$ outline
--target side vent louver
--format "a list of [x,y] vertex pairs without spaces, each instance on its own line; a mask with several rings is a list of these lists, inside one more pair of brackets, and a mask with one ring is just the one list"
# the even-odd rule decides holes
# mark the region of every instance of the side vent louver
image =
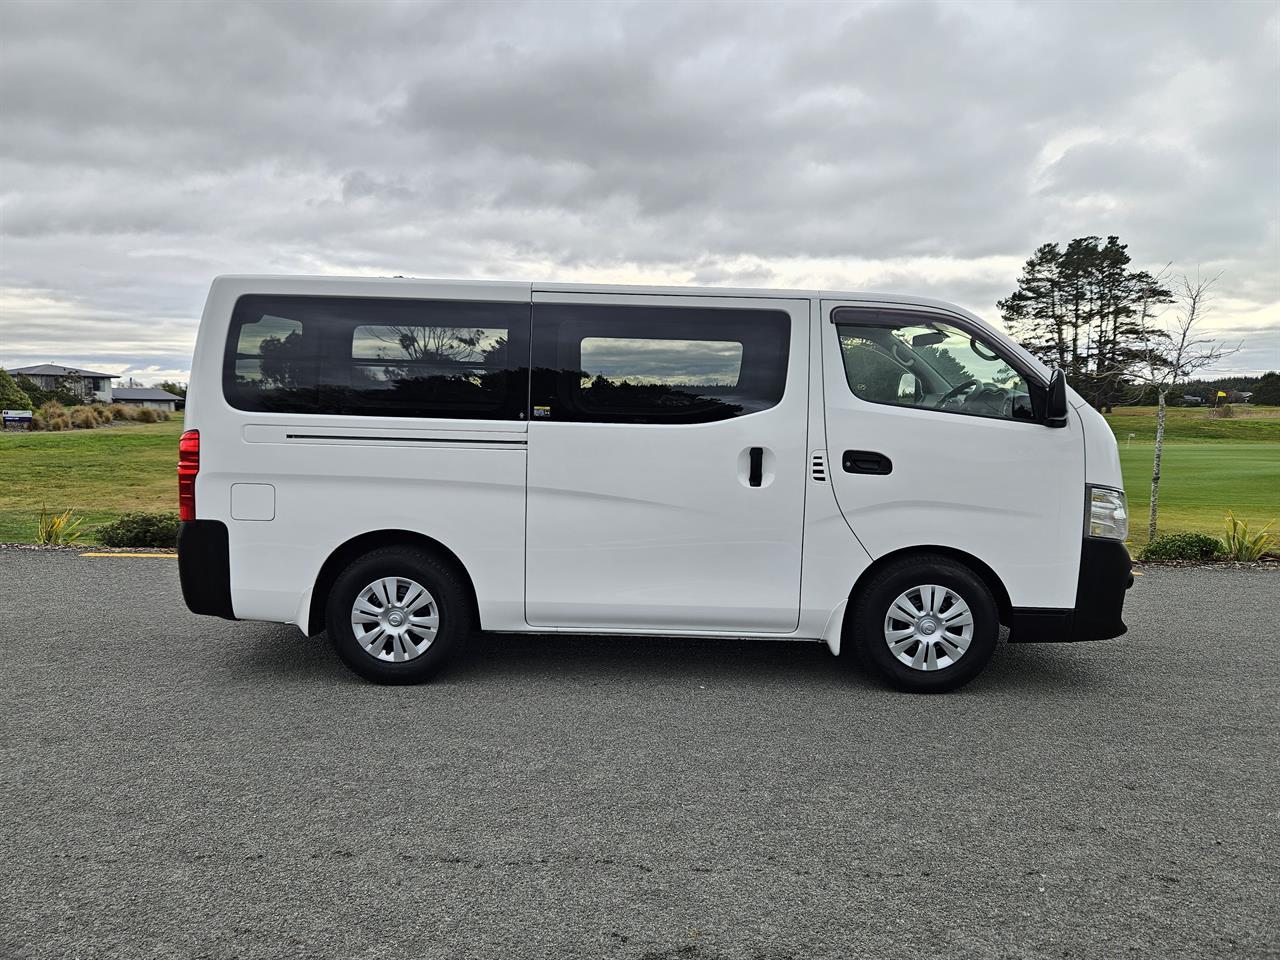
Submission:
[[821,482],[827,482],[826,460],[825,451],[814,451],[811,456],[811,474],[814,481]]

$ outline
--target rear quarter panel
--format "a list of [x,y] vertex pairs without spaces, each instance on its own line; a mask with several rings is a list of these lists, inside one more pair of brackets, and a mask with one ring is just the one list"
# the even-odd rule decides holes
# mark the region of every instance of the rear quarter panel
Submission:
[[[227,333],[235,302],[243,294],[382,296],[529,302],[529,284],[458,285],[407,281],[221,277],[213,282],[198,332],[188,403],[187,428],[201,431],[201,467],[196,482],[197,517],[225,522],[230,532],[232,606],[238,618],[305,624],[310,595],[323,562],[342,544],[361,534],[382,530],[409,530],[438,540],[459,557],[477,589],[482,624],[488,629],[513,629],[523,625],[525,422],[374,417],[246,412],[229,406],[222,393],[222,366]],[[269,520],[235,520],[231,511],[231,486],[242,482],[274,486],[274,518]],[[394,444],[372,439],[380,436],[401,438]],[[319,434],[356,439],[317,440]],[[503,440],[502,446],[476,442]]]

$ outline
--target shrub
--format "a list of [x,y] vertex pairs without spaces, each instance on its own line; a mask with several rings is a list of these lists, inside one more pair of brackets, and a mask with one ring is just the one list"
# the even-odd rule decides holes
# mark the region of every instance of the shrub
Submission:
[[81,429],[92,429],[97,427],[100,422],[97,415],[91,407],[83,406],[76,406],[70,411],[69,418],[71,426]]
[[57,431],[70,430],[72,427],[70,418],[68,414],[64,412],[45,417],[45,429],[51,431]]
[[113,418],[113,414],[108,406],[101,404],[96,404],[91,408],[95,416],[100,424],[107,424],[111,422]]
[[171,421],[172,415],[168,410],[159,410],[157,413],[159,421],[167,422]]
[[1211,410],[1211,416],[1217,418],[1231,418],[1235,416],[1233,408],[1230,404],[1223,404],[1222,406],[1216,407]]
[[59,378],[54,389],[50,390],[43,389],[34,381],[23,375],[19,375],[14,378],[16,384],[30,399],[31,408],[38,408],[51,401],[56,401],[69,405],[74,405],[79,402],[77,396],[67,385],[65,378]]
[[130,405],[119,403],[113,403],[108,409],[113,420],[118,421],[125,421],[135,419],[136,409]]
[[1224,555],[1230,559],[1240,561],[1255,561],[1273,549],[1277,543],[1277,538],[1269,531],[1275,521],[1270,521],[1256,534],[1249,534],[1247,521],[1236,518],[1233,512],[1229,511],[1226,520],[1226,531],[1220,545]]
[[1208,535],[1197,533],[1174,533],[1156,537],[1140,553],[1139,560],[1146,562],[1202,562],[1214,559],[1222,551],[1222,544],[1216,539]]
[[99,527],[96,532],[97,539],[104,545],[114,547],[176,547],[179,518],[176,513],[158,513],[134,512],[125,514],[115,520]]
[[143,423],[154,423],[158,422],[159,418],[157,411],[151,408],[142,407],[136,410],[136,420]]
[[43,414],[46,419],[65,414],[67,411],[65,406],[60,402],[56,400],[50,400],[42,404],[39,408],[39,412]]
[[72,510],[69,509],[60,514],[50,514],[42,504],[37,527],[37,542],[46,545],[70,545],[78,542],[82,534],[80,529],[83,519],[74,517]]
[[32,401],[30,397],[19,385],[8,372],[0,367],[0,408],[7,409],[31,409]]

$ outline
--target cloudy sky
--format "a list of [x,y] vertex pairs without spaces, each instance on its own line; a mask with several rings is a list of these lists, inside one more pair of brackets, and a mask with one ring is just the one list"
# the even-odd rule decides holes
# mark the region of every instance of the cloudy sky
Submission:
[[1118,233],[1139,266],[1222,272],[1212,318],[1216,332],[1246,344],[1222,372],[1280,368],[1280,5],[1274,2],[1206,3],[504,4],[240,4],[0,3],[0,365],[56,360],[147,380],[184,375],[209,278],[223,272],[318,273],[827,287],[919,293],[956,301],[989,318],[1037,243]]

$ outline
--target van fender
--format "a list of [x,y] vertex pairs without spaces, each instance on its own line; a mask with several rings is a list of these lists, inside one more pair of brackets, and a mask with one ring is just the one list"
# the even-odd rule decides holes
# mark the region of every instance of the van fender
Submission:
[[443,543],[420,532],[391,527],[367,531],[351,537],[333,547],[314,575],[308,578],[311,585],[301,594],[294,620],[306,636],[315,636],[325,629],[325,612],[317,602],[317,591],[321,591],[319,599],[327,599],[327,592],[346,565],[361,555],[382,547],[399,546],[428,551],[452,568],[467,591],[475,624],[481,625],[477,594],[471,574],[456,553]]

